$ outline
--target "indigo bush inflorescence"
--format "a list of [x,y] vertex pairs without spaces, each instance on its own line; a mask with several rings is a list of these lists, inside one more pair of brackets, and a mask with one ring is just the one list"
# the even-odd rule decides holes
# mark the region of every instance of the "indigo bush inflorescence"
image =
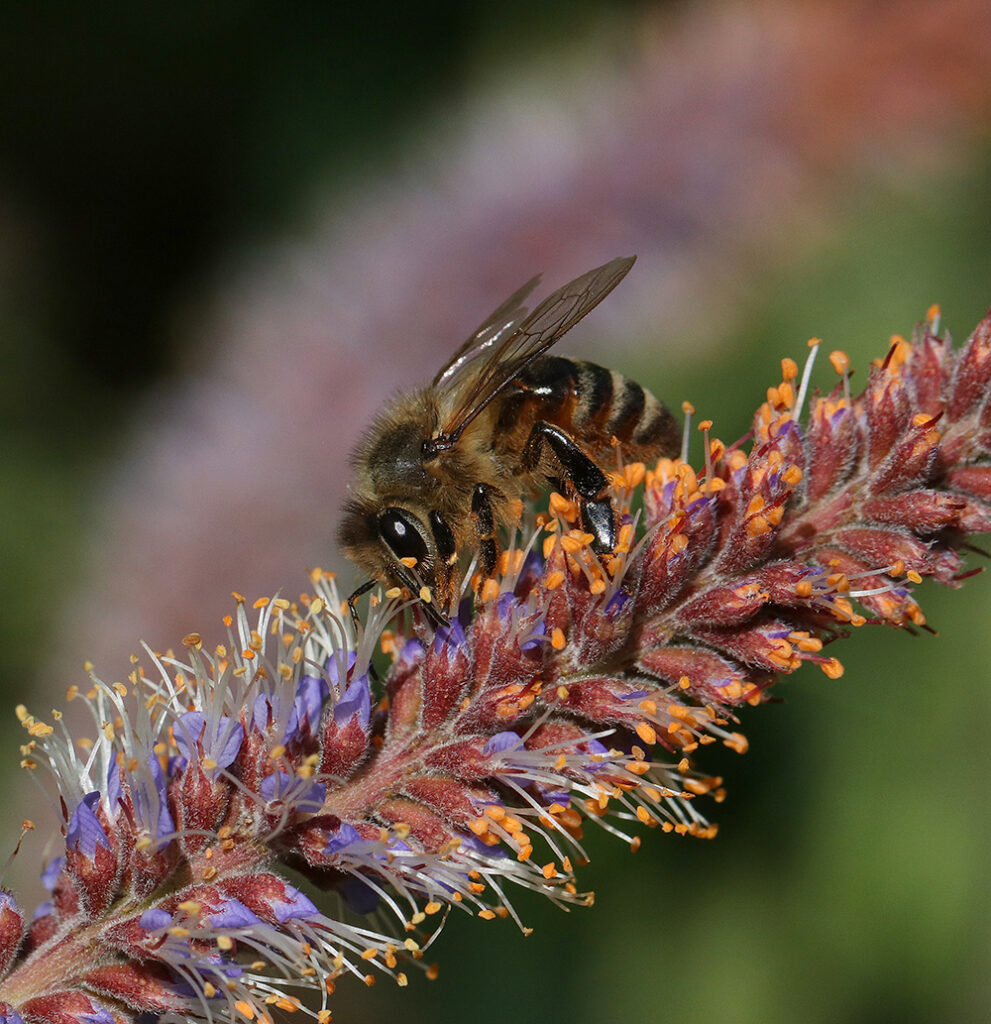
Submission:
[[[313,573],[313,592],[297,599],[237,600],[224,643],[208,648],[197,634],[185,637],[183,654],[144,652],[123,684],[93,680],[83,699],[93,716],[94,738],[74,742],[57,712],[51,725],[23,711],[25,767],[49,766],[58,784],[65,852],[43,872],[51,896],[29,924],[11,895],[0,893],[0,1010],[8,1021],[109,1024],[147,1013],[200,1019],[272,1019],[274,1008],[330,1019],[328,996],[344,973],[372,981],[379,971],[404,984],[452,907],[486,918],[516,917],[510,890],[521,885],[562,904],[590,902],[577,886],[573,866],[586,858],[582,830],[595,824],[637,847],[641,825],[703,838],[716,834],[703,805],[722,796],[722,780],[705,774],[699,748],[718,741],[743,752],[738,711],[762,702],[777,677],[810,661],[835,678],[843,668],[824,646],[864,624],[925,625],[912,588],[927,576],[953,586],[965,577],[960,554],[968,535],[991,530],[991,317],[958,352],[937,335],[933,310],[911,343],[896,338],[860,396],[851,398],[843,354],[831,358],[842,379],[830,395],[813,398],[803,423],[797,367],[789,359],[756,416],[749,442],[727,447],[706,435],[704,469],[676,460],[621,466],[612,476],[613,500],[621,516],[618,546],[605,558],[593,552],[573,501],[552,494],[548,513],[530,514],[492,579],[475,579],[456,619],[437,632],[426,627],[415,602],[374,600],[362,630],[354,631],[329,573]],[[379,684],[372,657],[388,663]]]

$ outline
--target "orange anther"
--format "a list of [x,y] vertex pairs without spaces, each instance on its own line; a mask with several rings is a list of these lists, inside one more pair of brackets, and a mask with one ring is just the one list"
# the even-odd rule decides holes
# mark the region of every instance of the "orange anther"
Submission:
[[820,664],[822,671],[831,679],[838,679],[844,674],[844,668],[837,658],[832,658],[827,661]]

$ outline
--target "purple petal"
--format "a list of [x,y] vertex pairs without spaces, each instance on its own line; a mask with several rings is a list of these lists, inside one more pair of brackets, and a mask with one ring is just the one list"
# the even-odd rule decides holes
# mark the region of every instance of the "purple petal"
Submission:
[[483,748],[483,754],[489,756],[502,752],[509,749],[515,749],[521,747],[523,742],[521,737],[515,731],[503,731],[492,736],[487,740]]
[[141,916],[138,923],[141,928],[146,931],[157,931],[170,926],[172,922],[172,916],[166,911],[158,907],[153,907],[145,911]]
[[535,547],[531,547],[526,555],[518,576],[522,580],[528,577],[539,577],[543,572],[545,565],[545,561],[541,553],[537,551]]
[[379,900],[379,895],[361,880],[353,877],[347,877],[336,886],[338,890],[351,910],[362,915],[372,913],[378,908]]
[[108,774],[106,793],[109,807],[115,809],[114,814],[122,796],[122,786],[120,774],[120,766],[115,758],[111,763]]
[[88,1013],[77,1013],[78,1020],[86,1022],[86,1024],[116,1024],[114,1017],[104,1008],[97,1005],[95,1011]]
[[472,833],[459,834],[460,844],[460,849],[464,851],[470,850],[487,859],[503,859],[509,856],[508,850],[501,846],[488,846]]
[[329,840],[323,853],[328,854],[336,853],[345,848],[353,843],[362,841],[360,835],[354,827],[343,822],[338,829],[334,838]]
[[618,590],[609,600],[605,606],[605,610],[608,615],[615,617],[619,617],[629,609],[633,602],[633,598],[623,590]]
[[465,646],[466,638],[463,626],[457,619],[453,619],[448,625],[437,628],[434,635],[434,653],[440,653],[445,647],[448,658],[456,657],[459,648]]
[[260,787],[260,792],[263,798],[269,802],[280,798],[283,792],[288,789],[290,782],[290,778],[289,773],[282,769],[278,770],[267,776],[262,781]]
[[405,667],[409,667],[416,664],[422,659],[424,651],[423,646],[418,639],[413,638],[406,641],[401,649],[398,660],[401,666]]
[[252,711],[251,723],[254,730],[259,733],[263,734],[267,732],[269,728],[272,716],[272,709],[270,701],[267,695],[263,694],[259,694],[255,699]]
[[[335,657],[329,659],[326,666],[328,679],[336,688],[340,689],[341,683],[341,677],[339,659]],[[356,653],[349,650],[347,660],[347,667],[344,675],[345,679],[355,665],[356,659]]]
[[91,861],[95,858],[97,847],[101,846],[107,850],[111,849],[111,844],[103,827],[93,810],[98,804],[100,795],[97,791],[86,795],[76,808],[71,818],[66,836],[66,848],[82,854]]
[[32,921],[36,921],[53,913],[54,909],[53,901],[47,900],[38,904],[35,908],[32,915]]
[[239,723],[233,723],[233,727],[227,727],[232,720],[222,717],[218,725],[218,740],[222,740],[222,745],[218,750],[215,746],[212,752],[212,756],[220,768],[226,768],[236,759],[240,751],[244,738],[244,729]]
[[334,719],[339,726],[343,726],[350,720],[353,715],[357,714],[359,724],[362,730],[367,730],[370,721],[371,705],[371,699],[368,675],[364,674],[355,679],[347,686],[333,710]]
[[179,717],[173,730],[177,747],[188,762],[198,760],[198,747],[202,747],[204,756],[214,761],[219,768],[226,768],[235,760],[240,750],[244,736],[243,726],[226,716],[220,716],[213,724],[212,729],[208,729],[206,719],[201,712],[191,711],[183,714]]
[[[591,740],[586,741],[585,745],[589,754],[594,755],[603,755],[608,756],[610,750],[599,741],[591,738]],[[591,761],[583,765],[584,770],[590,772],[595,772],[606,766],[605,760],[597,760]]]
[[132,775],[129,779],[133,803],[137,820],[157,839],[170,835],[175,832],[175,826],[168,805],[166,781],[158,758],[153,755],[148,759],[149,776]]
[[[185,956],[191,970],[205,977],[237,980],[246,972],[244,968],[230,962],[215,954],[204,955],[192,957],[189,951],[171,949],[170,954],[174,956]],[[193,997],[200,997],[200,989],[193,989],[184,978],[176,978],[172,983],[178,994]]]
[[571,799],[571,793],[567,790],[560,790],[546,789],[539,786],[543,802],[547,805],[558,803],[564,806],[568,806]]
[[40,877],[45,888],[49,893],[53,890],[56,883],[61,872],[65,866],[66,860],[64,856],[59,856],[50,861],[43,869]]
[[520,650],[531,650],[543,644],[546,636],[546,622],[541,618],[536,621],[530,628],[530,634],[527,639],[520,644]]
[[215,927],[233,929],[248,928],[261,923],[259,918],[242,903],[232,898],[224,901],[220,907],[203,916],[203,920]]
[[290,803],[298,810],[315,812],[322,807],[326,797],[326,787],[323,783],[306,780],[294,775],[283,769],[279,769],[263,779],[260,788],[261,795],[267,801],[281,800]]
[[288,728],[283,742],[287,743],[299,733],[314,734],[319,724],[322,707],[329,694],[329,686],[323,679],[307,675],[300,679],[294,704],[294,719],[292,731]]
[[321,915],[318,909],[302,892],[286,883],[284,899],[272,900],[271,905],[277,921],[281,923],[295,919],[317,917]]
[[201,737],[204,730],[205,720],[202,712],[185,712],[180,716],[173,731],[176,744],[181,754],[187,762],[196,759],[198,755],[197,744]]
[[293,803],[296,810],[304,812],[315,813],[321,809],[326,801],[327,791],[326,784],[318,782],[310,782],[299,794],[294,796]]

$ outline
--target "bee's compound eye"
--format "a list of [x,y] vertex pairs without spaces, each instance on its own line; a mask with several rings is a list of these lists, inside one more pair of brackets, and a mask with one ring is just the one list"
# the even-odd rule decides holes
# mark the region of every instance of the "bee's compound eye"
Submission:
[[391,507],[384,510],[378,517],[379,532],[382,538],[397,558],[415,558],[419,564],[428,558],[428,549],[419,524],[413,515],[400,508]]

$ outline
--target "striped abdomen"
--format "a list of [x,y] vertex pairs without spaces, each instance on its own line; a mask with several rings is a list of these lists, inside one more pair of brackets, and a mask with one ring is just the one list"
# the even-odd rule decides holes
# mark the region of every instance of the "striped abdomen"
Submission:
[[494,441],[498,447],[501,439],[513,438],[512,444],[520,443],[534,423],[542,420],[560,427],[591,451],[609,449],[613,436],[624,445],[624,451],[634,458],[648,458],[676,454],[680,447],[680,427],[670,411],[652,394],[637,383],[621,374],[593,363],[556,356],[545,356],[535,360],[521,371],[502,399]]

